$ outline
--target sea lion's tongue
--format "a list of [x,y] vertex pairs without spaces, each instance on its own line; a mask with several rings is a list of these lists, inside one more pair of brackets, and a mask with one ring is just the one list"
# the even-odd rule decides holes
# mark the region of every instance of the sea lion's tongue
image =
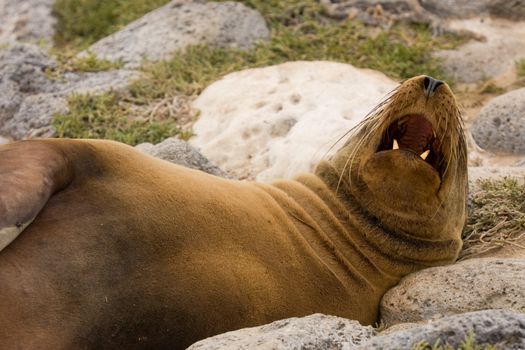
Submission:
[[412,150],[419,155],[428,150],[433,138],[433,131],[431,123],[424,117],[415,115],[417,116],[408,116],[401,126],[400,131],[399,139],[397,140],[399,144],[399,148]]

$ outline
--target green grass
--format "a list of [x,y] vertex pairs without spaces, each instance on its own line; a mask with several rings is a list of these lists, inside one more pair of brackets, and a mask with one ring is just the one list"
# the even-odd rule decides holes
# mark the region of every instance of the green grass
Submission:
[[505,244],[510,244],[525,231],[525,184],[519,184],[517,180],[512,178],[506,178],[499,180],[482,179],[477,182],[479,190],[472,194],[472,205],[467,222],[466,226],[463,232],[464,248],[462,254],[464,256],[498,246]]
[[166,4],[170,0],[55,0],[53,11],[58,20],[54,41],[57,46],[72,46],[78,49],[85,48],[94,42],[120,29],[127,24],[140,17],[152,10]]
[[140,120],[130,120],[127,116],[126,107],[121,106],[117,93],[111,92],[99,96],[81,95],[74,95],[69,98],[69,107],[73,112],[55,116],[53,125],[57,132],[58,137],[109,139],[133,145],[145,142],[157,143],[171,136],[179,135],[185,138],[178,128],[176,124],[172,122],[160,122],[146,119]]
[[[339,22],[325,18],[322,14],[322,9],[316,0],[244,0],[243,3],[260,11],[270,27],[272,37],[269,42],[259,44],[254,50],[247,52],[231,49],[212,49],[206,46],[194,46],[173,54],[172,58],[164,62],[143,64],[144,78],[134,83],[126,93],[101,97],[104,101],[113,101],[116,105],[133,104],[137,107],[118,112],[125,118],[132,109],[133,113],[164,100],[169,101],[180,96],[194,98],[208,85],[228,73],[248,68],[261,67],[296,60],[327,60],[353,64],[358,67],[376,69],[399,81],[421,73],[444,79],[438,62],[431,55],[432,51],[459,43],[459,37],[433,37],[425,27],[400,25],[387,30],[370,29],[355,21],[348,20]],[[149,1],[141,0],[57,0],[55,10],[59,18],[57,42],[57,47],[76,50],[84,48],[95,40],[108,34],[145,12],[166,2],[162,0]],[[113,110],[103,103],[79,104],[77,98],[70,101],[68,114],[60,117],[61,125],[67,124],[65,118],[83,120],[87,112],[107,120],[112,120]],[[99,61],[91,57],[82,62],[69,62],[70,69],[93,71],[111,68],[112,63]],[[96,131],[91,134],[134,140],[135,136],[125,137],[119,134],[132,129],[123,129],[118,133]],[[73,137],[85,137],[84,129],[74,127],[61,134]],[[154,116],[158,123],[170,123],[174,122]],[[107,122],[108,127],[115,124]]]

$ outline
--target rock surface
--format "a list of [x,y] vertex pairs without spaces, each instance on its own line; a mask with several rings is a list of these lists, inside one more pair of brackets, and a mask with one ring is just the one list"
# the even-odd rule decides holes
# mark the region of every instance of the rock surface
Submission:
[[126,87],[132,79],[136,79],[141,75],[134,71],[120,70],[95,73],[68,73],[56,78],[50,78],[48,71],[56,68],[56,62],[39,48],[33,45],[16,43],[0,50],[0,135],[16,139],[20,139],[28,137],[48,137],[53,135],[54,131],[51,125],[53,116],[57,113],[65,113],[67,109],[67,96],[74,93],[81,94],[91,93],[95,94],[112,89],[117,91]]
[[271,350],[297,350],[308,349],[315,350],[352,349],[357,345],[372,337],[375,333],[374,328],[361,326],[357,321],[353,321],[333,316],[328,316],[320,314],[316,314],[301,318],[293,318],[277,321],[264,326],[244,329],[226,333],[200,341],[189,347],[188,350]]
[[438,19],[421,7],[418,1],[406,0],[319,0],[325,12],[329,17],[342,20],[350,18],[352,19],[356,18],[368,25],[375,26],[384,26],[388,27],[397,22],[416,23],[430,23]]
[[381,302],[380,309],[381,319],[385,324],[390,325],[407,322],[416,322],[461,313],[480,310],[501,308],[514,310],[520,312],[525,312],[525,260],[515,259],[493,259],[488,258],[466,260],[449,266],[430,268],[408,275],[395,287],[386,293]]
[[[457,82],[466,83],[474,83],[489,78],[500,79],[507,74],[513,74],[515,67],[515,62],[525,58],[525,25],[502,20],[473,18],[469,20],[459,20],[451,21],[448,25],[450,29],[457,32],[468,31],[486,39],[485,41],[470,41],[456,49],[437,51],[434,55],[443,61],[444,71]],[[468,2],[474,4],[478,2]]]
[[0,43],[20,41],[34,43],[44,41],[51,43],[55,30],[56,19],[52,14],[52,8],[55,0],[0,0]]
[[156,61],[168,58],[173,52],[194,44],[208,44],[215,47],[234,47],[242,49],[248,49],[253,47],[257,41],[268,40],[270,35],[269,31],[263,18],[257,11],[249,8],[239,2],[206,2],[198,0],[174,0],[168,4],[147,14],[119,31],[97,42],[88,49],[99,58],[115,61],[121,60],[127,68],[135,68],[145,59]]
[[477,144],[483,149],[496,152],[502,152],[525,155],[525,88],[521,88],[507,93],[492,100],[481,110],[471,129],[473,137]]
[[409,328],[391,332],[387,335],[374,337],[355,349],[362,350],[384,350],[411,349],[422,342],[432,345],[439,341],[440,345],[448,345],[455,349],[459,349],[464,342],[472,334],[477,344],[483,348],[483,345],[496,345],[497,349],[516,350],[525,349],[525,314],[506,310],[484,310],[486,311],[471,312],[447,317],[421,325],[413,325]]
[[279,178],[288,178],[302,171],[310,171],[318,161],[343,145],[336,143],[394,88],[398,85],[381,73],[370,70],[355,68],[351,65],[329,62],[291,62],[280,65],[247,70],[230,74],[209,86],[192,105],[201,112],[199,120],[195,124],[193,130],[196,135],[189,141],[214,163],[239,178],[253,178],[266,182]]
[[403,324],[384,331],[378,334],[373,328],[361,326],[358,322],[337,317],[317,314],[301,318],[292,318],[278,321],[260,327],[248,328],[226,333],[200,341],[190,346],[187,350],[337,350],[387,350],[410,349],[421,343],[448,345],[455,349],[460,347],[469,336],[473,336],[478,345],[497,345],[499,349],[520,350],[525,348],[525,314],[506,310],[485,310],[450,316],[434,321],[421,324]]
[[204,171],[213,175],[224,177],[228,177],[228,174],[223,171],[212,163],[186,142],[176,138],[169,138],[156,145],[149,143],[144,143],[136,146],[137,149],[152,156],[177,164],[187,167]]
[[442,18],[467,18],[481,16],[488,16],[497,17],[514,20],[525,20],[525,0],[510,1],[506,0],[478,0],[474,1],[470,0],[419,0],[419,3],[428,11]]

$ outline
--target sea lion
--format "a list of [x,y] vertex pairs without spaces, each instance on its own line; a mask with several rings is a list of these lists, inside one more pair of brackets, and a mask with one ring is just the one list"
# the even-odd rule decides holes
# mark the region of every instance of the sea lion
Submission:
[[465,221],[467,177],[466,150],[460,114],[449,86],[424,75],[405,81],[354,130],[343,147],[331,159],[320,163],[313,174],[305,174],[269,185],[228,180],[154,159],[120,143],[96,140],[34,140],[0,146],[0,229],[5,247],[0,253],[0,334],[3,348],[42,349],[106,348],[129,349],[182,349],[198,340],[226,331],[268,323],[274,320],[317,313],[336,315],[369,324],[376,322],[380,297],[407,274],[426,267],[453,263],[461,247],[460,234]]

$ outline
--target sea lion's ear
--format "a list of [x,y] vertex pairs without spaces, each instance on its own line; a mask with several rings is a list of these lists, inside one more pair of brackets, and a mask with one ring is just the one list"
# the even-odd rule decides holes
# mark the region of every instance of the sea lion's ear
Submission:
[[72,172],[61,152],[48,143],[41,141],[23,141],[6,145],[0,147],[0,251],[8,245],[32,222],[44,206],[52,194],[66,186],[71,181]]

